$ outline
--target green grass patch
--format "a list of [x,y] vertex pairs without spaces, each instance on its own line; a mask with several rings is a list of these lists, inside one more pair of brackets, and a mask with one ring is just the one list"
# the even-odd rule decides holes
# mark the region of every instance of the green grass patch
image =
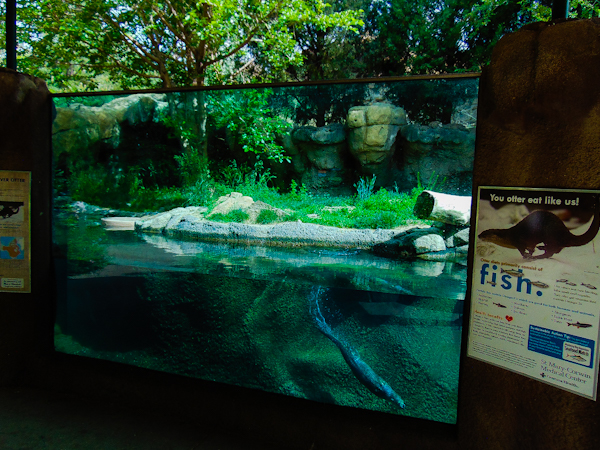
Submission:
[[226,214],[218,213],[210,215],[209,219],[213,221],[224,222],[229,222],[242,223],[249,219],[249,215],[241,209],[233,210]]
[[272,210],[267,209],[263,209],[259,214],[256,219],[256,223],[261,224],[268,224],[276,222],[280,219],[279,218],[276,212]]

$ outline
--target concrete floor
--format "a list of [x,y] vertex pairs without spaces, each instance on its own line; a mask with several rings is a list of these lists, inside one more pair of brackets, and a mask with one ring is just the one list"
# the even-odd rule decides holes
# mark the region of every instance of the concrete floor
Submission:
[[15,387],[2,387],[0,391],[0,449],[7,450],[100,450],[145,449],[176,450],[181,449],[194,450],[248,450],[273,448],[266,443],[256,442],[249,436],[233,435],[223,430],[206,429],[203,425],[126,409],[114,404],[103,404],[69,395],[29,388]]

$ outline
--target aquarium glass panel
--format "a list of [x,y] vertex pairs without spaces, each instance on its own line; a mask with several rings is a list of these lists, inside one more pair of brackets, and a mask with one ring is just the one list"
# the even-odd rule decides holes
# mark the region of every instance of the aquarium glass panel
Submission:
[[260,86],[102,95],[54,96],[56,111],[53,127],[54,186],[54,255],[57,271],[57,310],[54,343],[58,351],[321,402],[449,423],[456,423],[460,349],[467,270],[468,224],[437,213],[435,219],[413,210],[425,190],[463,204],[471,192],[478,82],[476,77],[422,79],[415,78],[303,85]]

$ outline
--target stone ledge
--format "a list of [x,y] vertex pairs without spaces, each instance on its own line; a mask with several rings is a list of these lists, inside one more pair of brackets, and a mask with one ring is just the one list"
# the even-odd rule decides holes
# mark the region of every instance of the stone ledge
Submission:
[[[413,225],[390,230],[376,229],[346,229],[309,223],[295,222],[288,222],[265,225],[215,222],[207,220],[198,220],[188,216],[173,226],[165,227],[163,232],[166,236],[181,239],[187,239],[207,241],[215,241],[268,246],[313,246],[366,249],[371,248],[376,244],[388,241],[410,230],[424,227],[420,225]],[[142,228],[136,224],[136,229]]]

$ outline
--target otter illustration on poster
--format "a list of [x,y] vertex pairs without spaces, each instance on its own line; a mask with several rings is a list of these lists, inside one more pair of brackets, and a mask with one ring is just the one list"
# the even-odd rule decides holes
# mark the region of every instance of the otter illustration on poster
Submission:
[[596,399],[600,310],[600,253],[596,252],[600,226],[600,212],[599,191],[479,187],[476,235],[468,355],[590,398]]
[[[524,219],[509,229],[492,229],[482,232],[478,237],[484,241],[491,242],[504,247],[518,249],[524,259],[539,259],[548,258],[559,252],[564,248],[584,245],[592,241],[597,234],[600,224],[600,215],[597,211],[594,216],[594,220],[589,229],[582,235],[575,235],[570,232],[562,220],[555,213],[544,210],[536,210],[527,215]],[[534,255],[536,249],[544,250],[544,254]]]

